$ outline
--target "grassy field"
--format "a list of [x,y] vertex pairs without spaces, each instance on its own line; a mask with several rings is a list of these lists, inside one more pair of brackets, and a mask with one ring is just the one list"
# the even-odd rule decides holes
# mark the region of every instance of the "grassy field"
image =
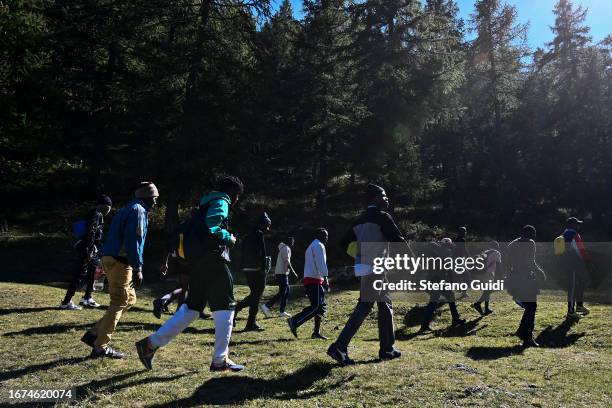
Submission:
[[[244,313],[239,317],[231,348],[232,359],[247,366],[246,372],[214,374],[208,371],[213,343],[212,320],[199,320],[156,356],[154,371],[145,371],[137,358],[133,343],[158,328],[160,323],[150,312],[153,292],[143,291],[135,308],[124,315],[112,343],[127,354],[127,359],[118,361],[86,359],[90,350],[79,341],[82,332],[103,314],[102,310],[60,311],[54,308],[64,294],[62,288],[0,282],[0,405],[7,402],[9,389],[77,387],[77,399],[69,404],[76,406],[155,407],[216,405],[338,407],[400,406],[405,407],[441,406],[568,407],[612,407],[612,307],[608,305],[591,305],[591,315],[577,322],[564,322],[564,305],[560,302],[541,302],[536,328],[542,348],[523,350],[513,335],[520,317],[520,310],[503,295],[497,295],[493,315],[481,318],[463,302],[459,310],[468,321],[463,328],[445,330],[451,318],[445,306],[433,325],[438,329],[432,334],[416,336],[418,317],[424,305],[396,304],[397,347],[404,352],[402,359],[384,363],[376,362],[378,347],[375,312],[366,321],[349,351],[359,364],[351,367],[339,367],[324,354],[329,341],[310,340],[311,323],[302,326],[298,341],[292,337],[284,320],[276,318],[260,321],[267,331],[259,333],[240,333],[245,321]],[[329,312],[322,329],[331,338],[336,337],[356,301],[356,291],[343,291],[330,294]],[[288,311],[295,313],[307,303],[296,286]],[[96,297],[101,304],[108,304],[108,295],[98,293]],[[240,299],[246,288],[239,286],[236,291]],[[276,288],[266,288],[267,295]],[[22,401],[21,406],[33,406]]]

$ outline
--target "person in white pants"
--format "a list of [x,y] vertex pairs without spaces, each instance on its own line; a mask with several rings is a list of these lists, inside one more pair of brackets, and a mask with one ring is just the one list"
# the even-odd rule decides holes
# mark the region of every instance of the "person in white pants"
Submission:
[[242,371],[245,366],[234,363],[228,356],[233,323],[234,309],[236,304],[233,293],[233,280],[229,267],[229,256],[228,245],[234,245],[237,239],[227,231],[227,222],[230,205],[236,202],[243,187],[239,179],[227,176],[219,181],[219,191],[215,191],[202,198],[199,211],[195,216],[193,230],[209,232],[185,237],[185,254],[191,270],[189,293],[186,301],[173,316],[154,333],[135,343],[140,360],[147,369],[152,369],[153,358],[156,351],[167,344],[199,317],[207,303],[212,311],[215,328],[215,342],[212,362],[210,367],[210,371]]

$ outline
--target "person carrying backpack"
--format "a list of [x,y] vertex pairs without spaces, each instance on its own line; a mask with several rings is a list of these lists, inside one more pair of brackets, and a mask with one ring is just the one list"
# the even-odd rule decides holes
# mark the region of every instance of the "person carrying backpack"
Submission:
[[139,359],[147,369],[152,369],[156,351],[167,344],[199,317],[207,303],[213,313],[215,332],[214,351],[210,371],[242,371],[245,366],[234,363],[229,357],[229,346],[232,330],[235,302],[233,291],[233,279],[229,267],[230,262],[229,247],[235,245],[237,239],[228,229],[229,210],[238,200],[244,188],[240,179],[230,176],[224,176],[217,181],[217,190],[206,194],[201,200],[197,215],[188,226],[185,233],[185,254],[190,270],[189,292],[186,301],[173,316],[168,320],[154,333],[135,343]]
[[123,353],[108,346],[108,344],[123,313],[136,303],[136,297],[135,288],[140,287],[143,279],[143,255],[148,226],[148,214],[156,204],[159,194],[156,186],[150,182],[141,182],[135,193],[135,199],[125,206],[114,215],[107,237],[101,250],[102,264],[107,278],[110,297],[110,303],[104,315],[93,327],[86,331],[81,340],[92,348],[91,358],[104,357],[118,359],[125,358]]
[[100,246],[103,236],[104,217],[109,214],[112,207],[112,201],[107,195],[101,195],[98,199],[95,207],[88,212],[85,218],[75,222],[74,229],[74,233],[76,241],[74,245],[77,256],[73,275],[64,298],[59,307],[61,310],[81,310],[81,307],[74,304],[72,300],[77,288],[82,281],[86,278],[86,287],[85,292],[79,303],[81,306],[96,308],[100,306],[92,297],[94,281],[94,274],[96,266],[94,261],[97,257],[98,247]]
[[[389,206],[389,201],[385,191],[382,187],[371,184],[367,186],[366,195],[367,208],[358,218],[342,239],[342,245],[345,250],[349,249],[352,242],[357,242],[357,250],[355,260],[355,275],[359,277],[361,282],[360,297],[355,308],[336,341],[329,346],[326,354],[342,365],[354,364],[353,360],[348,357],[348,345],[371,311],[376,302],[378,309],[379,355],[379,360],[391,360],[401,357],[401,352],[394,347],[395,341],[392,300],[387,292],[380,293],[375,302],[370,299],[365,299],[364,295],[377,277],[373,272],[373,264],[374,258],[386,255],[389,243],[398,242],[407,243],[393,219],[386,211]],[[367,249],[364,253],[361,248],[364,243]]]

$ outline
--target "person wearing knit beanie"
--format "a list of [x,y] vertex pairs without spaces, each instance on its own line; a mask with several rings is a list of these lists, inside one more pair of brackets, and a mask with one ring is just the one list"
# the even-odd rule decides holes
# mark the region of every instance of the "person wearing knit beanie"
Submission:
[[104,217],[109,213],[112,207],[112,200],[107,195],[101,195],[96,202],[96,206],[89,211],[85,217],[75,222],[73,228],[76,241],[74,247],[77,253],[76,267],[68,287],[64,298],[59,307],[61,310],[79,310],[82,308],[74,304],[72,299],[82,281],[86,281],[86,287],[85,292],[78,304],[86,307],[97,308],[100,306],[92,297],[94,281],[94,273],[96,268],[97,256],[97,252],[102,242],[103,234]]
[[159,193],[154,183],[150,182],[141,182],[135,192],[135,199],[119,210],[113,218],[107,237],[100,252],[102,264],[109,284],[110,303],[104,315],[93,327],[86,331],[81,340],[92,348],[90,357],[95,358],[103,357],[117,359],[125,358],[123,353],[109,346],[110,340],[123,313],[137,302],[135,289],[141,285],[143,278],[143,256],[148,227],[148,213],[155,206]]

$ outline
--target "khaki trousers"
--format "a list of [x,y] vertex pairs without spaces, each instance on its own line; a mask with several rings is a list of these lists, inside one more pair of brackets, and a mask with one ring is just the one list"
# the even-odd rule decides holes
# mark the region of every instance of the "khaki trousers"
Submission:
[[90,331],[93,335],[97,336],[95,343],[95,347],[104,347],[109,343],[114,332],[117,324],[121,317],[123,312],[128,309],[136,303],[136,296],[134,288],[130,286],[132,279],[132,267],[117,260],[109,255],[102,257],[102,265],[108,281],[108,285],[110,296],[110,303],[104,315],[95,325]]

